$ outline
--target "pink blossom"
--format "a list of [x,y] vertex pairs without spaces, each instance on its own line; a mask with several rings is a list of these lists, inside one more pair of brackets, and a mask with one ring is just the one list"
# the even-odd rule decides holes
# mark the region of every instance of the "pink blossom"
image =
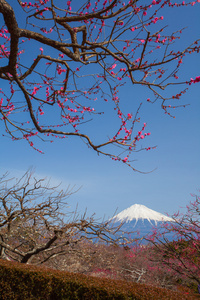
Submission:
[[118,21],[117,24],[118,25],[122,26],[124,23],[123,21]]
[[158,21],[158,17],[155,17],[156,18],[152,21],[154,24]]
[[[194,83],[199,82],[200,82],[200,76],[198,76],[194,79]],[[200,0],[199,0],[199,1],[200,1]]]
[[34,89],[32,93],[32,95],[35,95],[36,93],[39,89],[38,87],[34,87]]
[[114,64],[113,64],[111,68],[112,69],[113,69],[118,65]]
[[126,157],[122,160],[124,163],[127,162],[128,158],[129,157]]

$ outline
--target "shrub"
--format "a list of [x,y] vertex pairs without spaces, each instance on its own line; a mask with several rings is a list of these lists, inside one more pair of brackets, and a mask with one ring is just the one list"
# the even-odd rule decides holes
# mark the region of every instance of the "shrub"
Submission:
[[190,295],[185,292],[173,292],[169,290],[136,283],[131,283],[127,281],[114,280],[102,278],[96,278],[79,274],[63,272],[34,266],[26,265],[14,262],[9,262],[0,260],[0,274],[1,278],[0,287],[0,299],[4,300],[24,299],[59,300],[68,300],[82,299],[86,300],[99,299],[113,299],[154,300],[158,299],[175,300],[180,299],[187,300],[198,299],[194,295]]

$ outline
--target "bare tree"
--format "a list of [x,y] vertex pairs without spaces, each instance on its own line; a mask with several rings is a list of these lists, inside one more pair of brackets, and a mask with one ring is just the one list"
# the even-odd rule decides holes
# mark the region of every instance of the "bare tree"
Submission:
[[[140,120],[139,109],[132,113],[132,108],[122,109],[118,91],[127,81],[134,87],[140,86],[149,90],[149,98],[144,100],[153,103],[158,100],[165,113],[172,116],[171,109],[176,107],[185,106],[178,101],[192,83],[200,82],[200,75],[193,79],[178,79],[178,72],[186,56],[199,52],[199,39],[184,48],[177,48],[174,43],[180,38],[184,31],[180,29],[170,32],[162,23],[163,17],[161,13],[167,7],[178,10],[180,6],[194,5],[197,1],[177,3],[172,4],[170,1],[154,0],[149,3],[137,0],[67,1],[46,0],[29,2],[0,0],[0,13],[3,17],[4,23],[0,30],[0,38],[2,42],[0,48],[0,56],[4,65],[0,67],[0,79],[4,81],[4,87],[1,91],[0,110],[7,134],[14,140],[24,139],[34,148],[41,152],[33,142],[34,137],[52,141],[56,138],[63,138],[73,136],[79,137],[91,148],[99,154],[107,155],[113,159],[131,165],[131,153],[140,150],[139,142],[150,134],[146,129],[146,124],[135,127]],[[85,124],[93,119],[97,121],[99,115],[110,110],[109,115],[109,128],[113,118],[113,108],[117,118],[117,128],[113,128],[107,132],[103,126],[101,134],[105,133],[106,139],[100,142],[96,130],[93,137],[89,125]],[[148,151],[152,147],[142,147]],[[103,125],[102,121],[98,122],[98,126]]]
[[[177,212],[172,216],[173,222],[163,224],[156,232],[156,230],[147,238],[154,246],[154,250],[155,256],[152,256],[152,258],[158,261],[162,264],[166,266],[174,272],[174,274],[180,274],[182,277],[187,279],[200,285],[200,196],[194,195],[196,199],[187,206],[187,211],[184,213]],[[173,241],[171,237],[172,237],[173,235]]]
[[109,243],[118,243],[117,233],[121,226],[115,227],[111,227],[110,221],[96,221],[93,216],[88,218],[85,213],[81,218],[77,213],[69,212],[69,208],[66,199],[75,192],[69,187],[64,191],[59,191],[58,187],[50,187],[48,182],[43,179],[36,179],[29,170],[20,180],[8,179],[6,175],[1,178],[0,183],[0,250],[1,257],[26,263],[39,264],[44,263],[49,260],[58,256],[64,255],[77,250],[73,247],[84,240],[100,240]]
[[77,272],[96,277],[103,277],[134,282],[138,282],[161,287],[177,289],[177,281],[182,279],[181,275],[177,276],[172,272],[169,272],[168,267],[163,265],[158,261],[152,261],[152,256],[159,258],[159,255],[156,256],[152,245],[132,245],[121,247],[118,245],[94,244],[83,240],[82,243],[77,244],[75,247],[77,251],[69,253],[69,255],[53,259],[49,262],[48,266],[58,269],[73,272]]

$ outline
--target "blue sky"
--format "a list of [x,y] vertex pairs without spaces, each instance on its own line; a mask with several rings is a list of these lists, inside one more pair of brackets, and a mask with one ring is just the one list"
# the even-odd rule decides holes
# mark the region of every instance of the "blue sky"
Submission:
[[[142,122],[147,122],[148,130],[152,134],[148,139],[148,144],[152,146],[157,145],[157,149],[146,152],[142,151],[136,155],[135,167],[139,170],[150,173],[144,174],[134,172],[123,163],[115,162],[106,157],[100,156],[88,148],[81,140],[74,138],[63,140],[57,140],[53,143],[39,143],[39,147],[46,153],[42,154],[35,151],[24,141],[13,142],[9,138],[0,136],[1,153],[0,158],[0,168],[1,174],[7,171],[13,176],[21,176],[30,167],[34,167],[37,177],[50,177],[53,186],[61,182],[63,187],[70,185],[80,190],[69,198],[69,204],[74,208],[78,202],[78,211],[83,212],[87,208],[88,214],[96,213],[97,217],[111,217],[116,210],[118,212],[136,203],[144,205],[159,212],[171,214],[187,204],[192,200],[190,193],[198,193],[200,173],[200,84],[196,83],[183,97],[182,101],[191,105],[175,110],[175,119],[165,115],[158,104],[141,107],[140,113]],[[174,31],[188,25],[181,45],[184,46],[200,36],[200,5],[198,4],[193,7],[167,10],[165,14],[165,21]],[[137,106],[141,99],[149,97],[147,91],[136,90],[128,82],[125,88],[121,89],[120,96],[125,106],[132,105],[132,99],[136,100]],[[185,62],[179,75],[187,78],[199,76],[200,64],[199,53],[191,56]],[[1,133],[3,133],[3,122],[0,122]],[[3,88],[3,83],[0,79],[0,87]],[[96,130],[97,134],[101,135],[101,131]],[[133,113],[136,106],[132,106]]]

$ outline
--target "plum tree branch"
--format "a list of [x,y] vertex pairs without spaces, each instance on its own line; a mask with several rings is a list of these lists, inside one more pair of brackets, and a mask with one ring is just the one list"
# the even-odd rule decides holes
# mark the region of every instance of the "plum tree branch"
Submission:
[[[0,67],[0,79],[6,83],[5,88],[8,92],[1,91],[0,110],[5,131],[13,140],[25,139],[31,147],[41,152],[32,141],[37,137],[43,140],[53,141],[56,137],[63,137],[76,136],[84,140],[88,147],[100,154],[122,162],[135,169],[132,165],[131,154],[142,149],[151,150],[152,146],[137,147],[150,133],[144,132],[146,125],[138,129],[134,125],[139,123],[139,118],[133,118],[132,106],[137,100],[137,94],[129,107],[123,105],[127,98],[121,100],[119,96],[119,88],[123,88],[125,84],[130,83],[133,89],[137,86],[143,89],[147,87],[150,97],[142,101],[153,103],[160,100],[163,111],[172,117],[169,107],[185,107],[185,104],[174,104],[188,89],[190,85],[199,81],[199,76],[191,80],[178,80],[177,74],[185,57],[191,54],[199,53],[199,39],[183,49],[176,49],[175,44],[182,33],[181,29],[169,34],[167,26],[159,26],[164,17],[159,15],[166,7],[172,5],[166,1],[159,1],[148,5],[139,0],[123,1],[116,0],[110,1],[101,1],[82,4],[78,2],[69,5],[53,1],[37,2],[29,3],[18,0],[20,15],[13,5],[4,0],[0,0],[0,13],[4,19],[4,23],[0,30],[1,45],[0,50],[0,56],[4,65]],[[90,133],[91,127],[83,128],[91,120],[94,124],[96,120],[106,137],[99,141],[97,135]],[[116,119],[105,126],[103,120],[112,115],[114,109]],[[179,91],[172,96],[170,90],[183,86],[183,90]],[[19,26],[17,21],[18,17],[25,23],[27,27]],[[171,105],[165,105],[166,101],[171,101]],[[104,151],[105,146],[108,151]],[[136,102],[136,111],[138,106]],[[117,130],[112,127],[116,126]]]

